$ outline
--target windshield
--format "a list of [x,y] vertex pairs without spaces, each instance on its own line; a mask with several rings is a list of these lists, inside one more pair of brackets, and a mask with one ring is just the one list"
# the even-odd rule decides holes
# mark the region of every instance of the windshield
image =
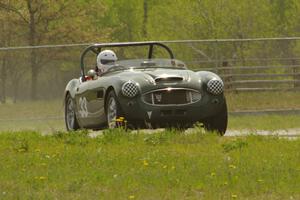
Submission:
[[120,60],[116,62],[116,65],[119,66],[131,68],[175,68],[186,69],[186,65],[181,61],[174,59],[132,59],[130,60]]

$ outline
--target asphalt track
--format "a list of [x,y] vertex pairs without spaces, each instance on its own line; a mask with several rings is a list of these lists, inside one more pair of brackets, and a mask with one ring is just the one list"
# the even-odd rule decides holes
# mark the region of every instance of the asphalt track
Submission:
[[[248,129],[241,130],[227,130],[224,136],[227,137],[237,137],[251,135],[270,136],[277,136],[285,138],[291,138],[291,139],[300,137],[300,128],[296,128],[294,129],[290,129],[272,130],[246,130]],[[151,134],[164,131],[164,129],[144,129],[142,130],[136,131],[132,131],[133,135],[134,133]],[[103,131],[90,131],[89,136],[93,138],[103,134]],[[189,129],[184,132],[184,134],[194,133],[193,132],[195,131],[193,129]]]
[[230,137],[231,136],[240,136],[253,135],[270,136],[290,137],[292,138],[295,137],[300,137],[300,128],[296,128],[294,129],[290,129],[272,130],[274,131],[266,130],[228,130],[225,135],[226,136]]

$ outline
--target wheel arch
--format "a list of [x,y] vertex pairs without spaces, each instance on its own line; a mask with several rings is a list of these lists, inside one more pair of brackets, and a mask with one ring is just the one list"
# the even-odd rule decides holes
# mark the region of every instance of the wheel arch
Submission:
[[70,81],[67,85],[65,89],[64,97],[66,98],[67,94],[70,94],[72,98],[75,98],[76,87],[77,89],[80,83],[81,82],[77,79],[74,79]]
[[67,96],[71,94],[70,93],[68,90],[64,92],[63,105],[64,107],[66,103]]

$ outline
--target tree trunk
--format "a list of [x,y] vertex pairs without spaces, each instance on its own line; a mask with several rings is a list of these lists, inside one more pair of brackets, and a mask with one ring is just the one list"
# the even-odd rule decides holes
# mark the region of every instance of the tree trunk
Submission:
[[143,25],[143,29],[142,27],[143,33],[143,35],[144,39],[143,37],[144,40],[147,39],[147,30],[148,14],[148,5],[147,0],[144,0],[143,8],[144,10]]
[[[7,96],[6,95],[7,76],[8,64],[10,57],[10,56],[9,52],[5,51],[7,52],[3,52],[2,66],[1,73],[1,93],[2,91],[1,97],[1,101],[3,104],[6,103]],[[11,31],[8,27],[8,23],[3,23],[2,26],[5,31],[8,31],[5,36],[6,36],[6,40],[4,40],[4,46],[9,46],[11,41]],[[7,21],[9,21],[8,16],[6,18]]]
[[[32,100],[36,100],[37,98],[37,84],[38,68],[36,63],[37,58],[36,51],[33,49],[32,49],[30,54],[30,58],[31,76],[31,98]],[[36,27],[35,16],[36,10],[33,9],[33,4],[31,0],[27,0],[27,4],[30,18],[29,23],[29,45],[31,46],[35,46],[36,44]]]
[[6,66],[7,68],[6,64],[7,62],[5,56],[2,61],[1,76],[1,103],[4,103],[2,104],[6,103],[6,79],[7,81],[6,76]]
[[14,87],[13,92],[14,96],[13,97],[13,103],[16,104],[17,103],[18,95],[19,80],[18,78],[14,83]]
[[[295,73],[294,78],[293,76],[295,82],[294,83],[294,88],[300,88],[300,83],[297,81],[300,81],[300,77],[299,73],[300,71],[297,67],[293,67],[295,68],[292,68],[294,75]],[[297,66],[297,60],[293,59],[292,61],[292,65]]]
[[38,69],[36,67],[36,61],[35,63],[36,57],[36,53],[35,55],[34,49],[31,53],[30,57],[31,59],[30,64],[31,62],[31,98],[32,100],[36,100],[37,98],[37,85]]

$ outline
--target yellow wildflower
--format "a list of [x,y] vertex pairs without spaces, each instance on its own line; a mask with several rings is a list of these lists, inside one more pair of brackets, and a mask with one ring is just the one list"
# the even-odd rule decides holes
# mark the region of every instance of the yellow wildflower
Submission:
[[146,159],[145,161],[144,159],[143,164],[144,166],[148,166],[149,164]]
[[116,122],[122,122],[123,120],[122,121],[119,117],[118,119],[117,117]]
[[130,199],[134,199],[136,197],[134,195],[130,195],[129,198]]
[[237,195],[236,194],[232,194],[231,197],[233,198],[237,198]]
[[166,169],[167,167],[167,165],[164,165],[163,168]]
[[46,177],[42,176],[38,178],[41,180],[46,180],[48,178]]
[[230,163],[229,168],[236,169],[236,166],[231,164]]

